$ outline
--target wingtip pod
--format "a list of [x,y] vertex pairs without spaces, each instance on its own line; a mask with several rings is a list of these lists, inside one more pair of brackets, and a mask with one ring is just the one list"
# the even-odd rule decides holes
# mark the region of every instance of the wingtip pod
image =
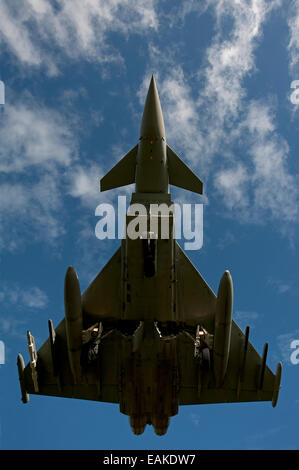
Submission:
[[279,395],[281,381],[282,369],[282,364],[280,361],[277,365],[276,373],[274,381],[274,386],[272,400],[272,407],[274,408],[276,407]]
[[29,402],[29,395],[26,390],[25,386],[24,377],[24,370],[25,366],[24,364],[24,360],[21,354],[19,354],[17,358],[17,363],[19,379],[21,391],[22,401],[25,404]]

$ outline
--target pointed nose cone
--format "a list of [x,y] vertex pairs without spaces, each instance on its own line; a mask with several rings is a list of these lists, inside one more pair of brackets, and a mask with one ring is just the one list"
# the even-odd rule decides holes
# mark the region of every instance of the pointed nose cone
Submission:
[[165,130],[163,116],[160,102],[155,80],[153,74],[152,76],[145,103],[142,120],[140,133],[140,137],[145,138],[161,139],[163,137],[165,140]]

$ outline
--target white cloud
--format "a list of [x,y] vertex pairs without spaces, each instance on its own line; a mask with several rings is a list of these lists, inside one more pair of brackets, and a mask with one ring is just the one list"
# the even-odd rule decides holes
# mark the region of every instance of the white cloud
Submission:
[[[271,448],[273,448],[273,446],[274,436],[279,434],[280,437],[287,430],[288,426],[286,425],[282,425],[280,426],[273,427],[266,429],[261,428],[261,431],[260,431],[255,434],[247,436],[243,441],[247,443],[250,443],[256,441],[264,441],[271,438]],[[253,449],[252,444],[250,444],[249,449],[251,450]],[[259,448],[253,447],[257,450]],[[276,445],[275,448],[277,448]]]
[[298,194],[297,177],[295,177],[289,172],[287,164],[288,146],[285,141],[274,136],[270,139],[255,143],[252,147],[250,151],[253,157],[254,169],[252,184],[254,189],[254,202],[256,209],[260,209],[262,214],[268,213],[274,219],[278,219],[282,222],[296,222],[298,218]]
[[[100,179],[103,175],[103,171],[100,165],[85,161],[84,165],[78,162],[79,145],[78,138],[71,127],[71,121],[65,118],[63,114],[36,103],[30,95],[25,95],[14,103],[7,105],[2,116],[0,131],[0,174],[3,178],[0,184],[0,250],[14,251],[25,243],[40,241],[53,244],[65,233],[65,221],[67,205],[65,196],[69,195],[79,200],[84,205],[94,210],[101,201],[110,202],[116,193],[100,193]],[[123,155],[118,147],[116,162]],[[128,188],[123,188],[122,193],[128,194]],[[112,155],[117,149],[112,147]]]
[[231,232],[227,230],[226,231],[226,232],[222,234],[221,232],[220,236],[219,241],[218,240],[217,247],[222,250],[226,248],[228,246],[232,244],[236,244],[237,242],[236,236]]
[[[292,72],[298,71],[299,59],[299,2],[295,0],[291,2],[291,7],[289,10],[288,15],[289,37],[290,37],[288,47],[290,59],[290,67]],[[297,78],[299,77],[294,77]]]
[[[75,60],[81,59],[102,63],[111,61],[120,60],[120,55],[111,45],[108,38],[109,33],[118,32],[126,36],[130,34],[141,34],[158,28],[158,16],[155,9],[156,0],[137,0],[133,2],[126,0],[61,0],[55,8],[50,0],[24,0],[20,3],[16,0],[3,0],[0,5],[0,31],[5,42],[10,51],[14,53],[22,64],[32,66],[45,66],[50,76],[58,73],[60,58],[58,52]],[[56,50],[55,56],[52,49]]]
[[246,326],[248,326],[252,329],[256,328],[255,327],[255,323],[259,320],[260,316],[260,314],[256,312],[252,311],[237,311],[235,314],[235,319],[241,329],[245,331]]
[[[275,113],[271,104],[267,104],[256,101],[252,101],[249,107],[248,117],[244,124],[250,133],[250,143],[248,152],[252,159],[252,169],[251,182],[254,193],[254,204],[260,215],[267,213],[274,219],[279,219],[283,222],[296,222],[298,215],[298,194],[297,176],[292,175],[288,167],[288,162],[289,146],[283,137],[278,134],[274,120],[275,118]],[[256,125],[252,124],[254,120]]]
[[231,211],[237,207],[238,211],[248,208],[249,204],[248,191],[249,176],[243,164],[239,163],[234,166],[235,167],[227,168],[217,173],[216,173],[214,182],[216,189],[220,192],[224,199],[224,203]]
[[0,7],[0,30],[1,36],[8,45],[10,49],[16,56],[20,60],[24,63],[30,65],[39,65],[41,61],[40,53],[35,47],[29,36],[29,31],[26,26],[22,21],[20,21],[15,17],[13,9],[10,10],[11,4],[9,7],[5,2],[1,2]]
[[252,134],[256,133],[258,137],[266,136],[275,131],[275,124],[273,121],[273,117],[275,114],[275,110],[271,104],[255,101],[251,101],[249,104],[246,118],[243,122],[242,125],[248,128],[249,132]]
[[72,196],[81,200],[84,205],[91,206],[95,208],[100,201],[101,196],[100,189],[100,180],[102,175],[103,177],[103,172],[100,166],[91,163],[87,166],[78,165],[72,168],[69,173],[69,182],[68,184],[69,188],[68,193]]
[[[289,146],[283,137],[278,134],[275,123],[275,112],[272,105],[265,102],[251,101],[245,111],[245,116],[235,130],[235,134],[241,140],[242,146],[246,142],[244,154],[248,157],[240,163],[235,163],[233,169],[227,169],[227,165],[215,176],[215,186],[222,196],[227,207],[236,211],[244,220],[261,223],[269,219],[280,220],[280,229],[285,228],[281,223],[292,223],[297,221],[298,215],[298,193],[297,176],[291,174],[288,165]],[[241,210],[246,207],[246,211]]]
[[0,131],[0,174],[3,178],[0,184],[0,249],[14,250],[26,240],[42,240],[48,242],[54,241],[64,233],[62,194],[62,188],[64,177],[64,169],[69,167],[77,159],[78,145],[77,140],[70,129],[65,119],[57,112],[45,107],[36,104],[32,97],[25,96],[22,102],[18,101],[7,105],[2,116]]
[[24,183],[4,183],[0,184],[0,250],[3,249],[13,251],[19,247],[31,241],[42,241],[47,243],[51,243],[64,233],[64,225],[62,215],[58,213],[62,210],[60,198],[62,197],[56,180],[53,176],[47,175],[40,178],[38,182]]
[[284,294],[292,289],[293,285],[293,283],[289,281],[274,279],[271,278],[268,280],[268,284],[271,285],[276,292],[276,293],[280,294]]
[[[216,16],[217,30],[211,45],[207,50],[205,68],[199,72],[199,77],[205,83],[199,97],[199,105],[204,108],[205,116],[205,153],[217,151],[221,143],[230,137],[230,131],[234,128],[236,120],[239,116],[246,96],[246,90],[243,82],[245,77],[255,70],[255,61],[254,53],[262,33],[262,27],[272,10],[279,2],[267,2],[263,0],[251,0],[247,2],[242,2],[234,0],[218,0],[213,2]],[[222,24],[228,19],[233,20],[233,25],[229,35],[222,32]]]
[[37,105],[32,98],[27,98],[26,103],[7,104],[3,112],[0,130],[0,172],[6,173],[23,171],[28,167],[41,165],[45,168],[56,165],[68,166],[74,157],[76,150],[73,135],[61,115],[57,112]]
[[35,287],[28,290],[30,291],[22,292],[21,298],[25,306],[36,309],[40,309],[45,308],[46,304],[47,306],[48,299],[47,295],[37,287]]
[[200,425],[200,417],[198,413],[190,413],[190,419],[194,427],[198,428]]
[[[22,338],[23,342],[26,334],[26,320],[23,318],[19,319],[14,316],[10,315],[6,315],[5,317],[3,316],[0,317],[0,332],[2,337],[5,341],[6,347],[7,335]],[[10,354],[11,351],[9,347],[5,348],[6,361],[8,363],[7,358]]]
[[13,305],[19,308],[23,308],[42,309],[46,307],[48,302],[48,298],[45,292],[37,287],[32,287],[28,289],[21,288],[17,285],[10,285],[6,283],[2,283],[0,293],[0,302],[6,305]]
[[[255,53],[262,35],[262,29],[272,10],[279,5],[280,1],[251,0],[246,3],[233,0],[211,1],[208,5],[214,9],[216,21],[215,36],[207,50],[204,63],[198,74],[198,100],[194,99],[194,90],[190,83],[195,82],[185,75],[181,66],[177,64],[175,54],[170,51],[165,55],[152,43],[149,48],[150,60],[150,71],[157,70],[156,78],[165,120],[168,143],[186,160],[190,162],[192,167],[205,183],[205,188],[209,187],[212,173],[213,185],[224,204],[239,220],[256,223],[261,223],[271,219],[286,223],[296,222],[298,215],[298,200],[297,177],[291,174],[288,163],[289,147],[284,138],[277,132],[275,104],[273,98],[247,101],[244,79],[255,71]],[[148,72],[144,79],[139,95],[140,100],[143,104],[150,77]],[[230,32],[223,26],[228,18],[233,21]],[[196,9],[196,5],[192,2],[191,9]]]
[[[243,77],[254,67],[254,59],[253,52],[256,45],[256,41],[261,31],[261,25],[264,20],[266,12],[266,6],[265,2],[252,0],[246,3],[227,0],[219,1],[215,4],[215,10],[218,27],[218,33],[207,51],[207,66],[204,73],[206,85],[204,91],[204,96],[224,105],[224,111],[233,113],[237,111],[240,99],[245,91],[241,89]],[[221,22],[230,17],[233,21],[233,26],[229,39],[224,39],[220,33],[221,27]],[[218,111],[223,112],[223,108]]]
[[200,124],[199,117],[199,112],[192,96],[192,91],[186,82],[182,69],[178,66],[175,72],[171,75],[166,76],[162,83],[161,90],[161,94],[165,110],[165,119],[167,131],[167,137],[169,141],[179,149],[184,149],[184,155],[190,162],[198,164],[199,155],[203,146],[202,136],[201,132],[198,132]]
[[297,329],[292,332],[279,335],[277,338],[277,342],[280,353],[282,358],[285,362],[286,364],[291,366],[292,365],[291,358],[291,354],[295,350],[291,348],[291,344],[293,340],[298,340],[299,338],[299,330]]

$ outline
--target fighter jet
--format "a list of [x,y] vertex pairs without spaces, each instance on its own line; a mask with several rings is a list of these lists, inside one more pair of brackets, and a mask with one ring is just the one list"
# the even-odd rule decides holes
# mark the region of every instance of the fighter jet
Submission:
[[[152,425],[157,435],[166,434],[170,417],[176,415],[180,405],[240,402],[269,401],[276,405],[280,387],[282,364],[278,363],[275,375],[266,364],[268,347],[266,343],[261,357],[249,341],[249,326],[243,333],[232,318],[233,306],[233,284],[229,271],[224,272],[216,295],[190,261],[174,237],[174,217],[169,190],[169,184],[200,194],[204,191],[202,182],[167,144],[161,106],[154,77],[152,76],[145,103],[138,144],[123,157],[101,180],[102,191],[135,183],[135,189],[126,218],[126,232],[120,247],[81,296],[78,278],[73,267],[67,268],[64,287],[65,301],[65,317],[55,329],[49,319],[49,337],[37,352],[32,334],[27,332],[30,360],[26,368],[21,354],[17,361],[23,403],[29,402],[29,394],[34,394],[91,400],[119,404],[120,412],[129,416],[133,432],[138,435],[142,434],[146,425]],[[147,210],[143,220],[146,230],[137,237],[131,236],[128,229],[136,214],[132,208],[141,203]],[[150,211],[154,203],[169,209],[168,213]],[[162,236],[162,220],[170,226],[168,237]],[[151,230],[151,221],[155,218],[157,230]]]

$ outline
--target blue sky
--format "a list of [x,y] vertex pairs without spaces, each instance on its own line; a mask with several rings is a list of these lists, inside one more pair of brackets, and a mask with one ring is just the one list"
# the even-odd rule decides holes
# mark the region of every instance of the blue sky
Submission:
[[[0,366],[0,449],[156,449],[298,449],[299,385],[299,366],[291,363],[291,342],[299,338],[298,301],[299,297],[298,276],[298,143],[299,107],[292,99],[291,83],[299,78],[299,1],[231,0],[180,1],[130,0],[3,0],[0,5],[0,78],[5,84],[6,102],[0,111],[0,339],[5,345],[5,364]],[[95,209],[100,202],[115,202],[117,195],[130,193],[124,189],[108,194],[99,194],[99,179],[137,142],[145,95],[152,72],[156,79],[164,115],[168,143],[203,180],[205,191],[203,199],[183,190],[171,190],[174,200],[204,203],[204,242],[201,250],[186,252],[215,292],[224,269],[230,269],[234,284],[234,318],[242,328],[251,324],[251,341],[261,354],[265,340],[269,342],[268,364],[274,371],[278,360],[283,362],[282,389],[277,407],[273,410],[270,403],[235,404],[181,407],[178,415],[172,419],[166,437],[157,437],[149,426],[141,437],[132,435],[127,417],[120,414],[117,405],[33,396],[27,406],[21,403],[16,364],[17,353],[22,352],[27,363],[26,329],[30,329],[39,347],[48,335],[47,320],[51,317],[55,325],[63,318],[63,282],[67,265],[75,266],[83,290],[116,250],[120,241],[99,241],[95,236]]]

